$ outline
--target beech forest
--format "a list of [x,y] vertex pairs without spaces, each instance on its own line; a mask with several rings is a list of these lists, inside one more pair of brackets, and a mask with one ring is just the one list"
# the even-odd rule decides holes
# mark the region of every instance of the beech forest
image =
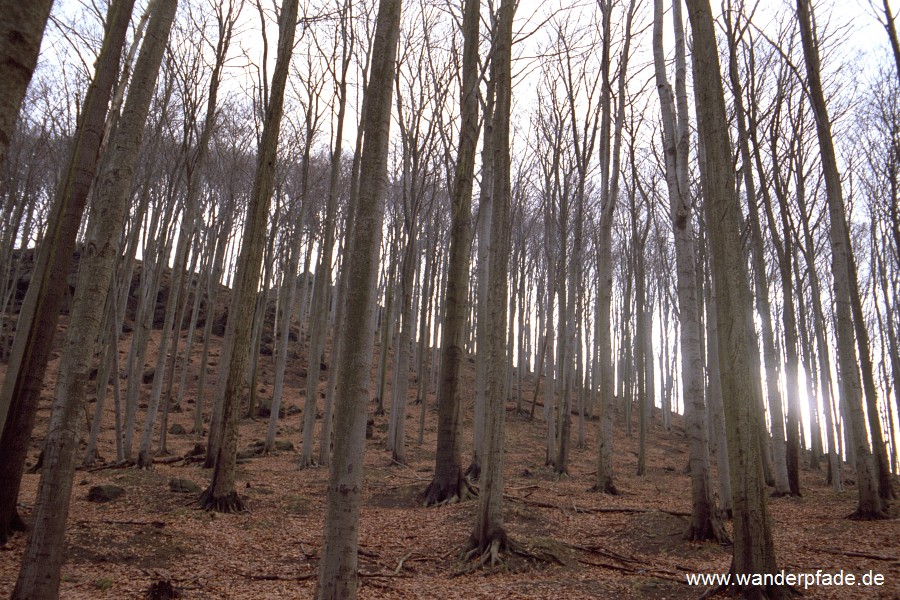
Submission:
[[885,0],[0,0],[0,597],[15,599],[677,599],[900,598],[900,41],[895,5]]

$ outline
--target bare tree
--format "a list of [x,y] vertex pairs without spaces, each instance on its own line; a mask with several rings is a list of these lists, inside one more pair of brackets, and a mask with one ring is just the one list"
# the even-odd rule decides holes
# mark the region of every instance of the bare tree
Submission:
[[357,559],[359,520],[364,470],[366,411],[370,381],[368,377],[359,377],[359,373],[369,373],[375,334],[374,303],[383,224],[386,172],[395,61],[400,26],[401,0],[380,0],[372,56],[371,78],[365,92],[362,132],[364,144],[360,161],[360,179],[347,265],[349,281],[345,301],[344,320],[339,331],[340,362],[337,386],[341,391],[335,402],[335,445],[329,475],[322,556],[320,563],[316,594],[319,600],[355,600],[358,588]]
[[[836,311],[836,331],[840,381],[854,442],[859,494],[859,502],[855,516],[862,519],[883,518],[882,489],[887,484],[886,496],[891,494],[890,478],[885,482],[881,476],[880,462],[886,458],[877,411],[873,422],[871,408],[876,401],[871,364],[865,327],[859,305],[857,277],[847,224],[845,209],[827,107],[821,81],[819,53],[812,26],[810,6],[808,0],[797,0],[797,14],[807,74],[807,84],[816,124],[825,182],[831,229],[829,233],[832,250],[832,270]],[[860,366],[866,384],[865,395],[870,408],[869,421],[873,446],[870,451],[863,412],[863,403],[859,380]],[[861,365],[857,365],[854,347],[854,337],[859,345]],[[857,296],[855,304],[852,297],[855,291]]]
[[[749,284],[741,251],[740,232],[740,207],[735,191],[735,175],[728,135],[725,101],[713,19],[708,0],[686,0],[694,41],[692,56],[695,98],[702,154],[700,164],[704,182],[704,197],[707,222],[716,225],[709,228],[711,256],[715,281],[719,361],[726,421],[734,510],[734,541],[731,571],[738,574],[776,573],[777,569],[763,478],[761,450],[756,434],[760,426],[757,393],[760,386],[754,386],[751,347],[755,342],[755,331],[752,323]],[[789,593],[778,586],[742,587],[739,591],[749,598],[782,598]]]
[[0,452],[4,457],[0,471],[0,539],[5,539],[12,530],[21,530],[24,526],[16,511],[16,501],[47,363],[49,359],[79,227],[98,160],[110,94],[116,78],[116,71],[135,0],[115,0],[110,6],[104,38],[94,77],[82,104],[77,128],[38,252],[33,276],[19,313],[15,337],[0,397]]
[[702,331],[700,320],[701,312],[698,285],[701,281],[696,274],[696,247],[692,220],[689,174],[689,151],[688,106],[686,88],[686,62],[681,0],[673,0],[672,18],[675,30],[676,83],[674,96],[666,75],[663,48],[663,0],[655,0],[654,35],[654,59],[657,85],[663,117],[663,141],[665,148],[666,178],[670,199],[670,212],[675,240],[678,300],[681,329],[682,384],[688,435],[691,443],[690,460],[692,503],[691,523],[686,538],[692,540],[726,540],[727,536],[714,508],[710,478],[707,415],[703,390],[703,356],[701,344]]
[[270,202],[273,190],[277,148],[284,102],[284,94],[297,24],[298,0],[286,0],[280,11],[278,49],[270,96],[266,111],[263,132],[258,152],[257,167],[252,195],[248,205],[242,245],[235,278],[235,287],[228,324],[232,347],[228,361],[220,362],[220,377],[225,378],[222,428],[211,482],[198,501],[205,509],[226,512],[240,511],[246,508],[235,490],[234,477],[241,398],[246,378],[253,315],[256,299]]
[[59,594],[60,571],[64,559],[66,523],[73,483],[76,452],[79,440],[80,424],[79,414],[86,402],[86,386],[94,352],[85,350],[84,345],[93,346],[100,332],[105,299],[112,289],[110,284],[119,250],[118,243],[150,103],[178,0],[157,0],[150,8],[151,12],[146,37],[136,64],[126,104],[109,151],[113,153],[100,180],[100,189],[92,208],[93,234],[80,265],[79,278],[70,318],[45,448],[43,468],[34,515],[34,528],[27,543],[21,568],[12,597],[16,599],[37,598],[57,598]]
[[502,0],[497,19],[495,36],[492,44],[491,79],[496,87],[496,102],[493,113],[492,200],[490,267],[489,325],[487,341],[487,388],[485,412],[485,436],[481,468],[479,499],[474,527],[469,541],[470,553],[474,556],[482,556],[480,562],[495,564],[500,553],[510,548],[504,526],[503,509],[505,401],[505,388],[507,357],[507,313],[509,249],[510,165],[510,121],[512,82],[511,60],[512,30],[515,5],[514,0]]
[[463,336],[467,310],[471,232],[471,202],[478,131],[478,55],[480,0],[465,0],[462,25],[463,33],[462,68],[460,84],[460,138],[454,178],[451,189],[451,230],[444,309],[441,354],[442,369],[438,399],[438,433],[434,478],[424,493],[426,506],[450,501],[467,499],[469,487],[463,474],[461,460],[461,377],[465,356]]

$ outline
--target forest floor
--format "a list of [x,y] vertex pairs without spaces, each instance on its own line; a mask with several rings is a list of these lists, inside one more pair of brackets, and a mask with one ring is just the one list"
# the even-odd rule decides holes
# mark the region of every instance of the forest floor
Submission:
[[[516,413],[514,399],[506,406],[505,519],[510,537],[537,552],[557,557],[550,563],[513,558],[499,571],[462,574],[459,552],[471,532],[477,501],[424,509],[419,496],[433,474],[437,418],[434,393],[428,394],[423,444],[417,445],[419,411],[411,391],[406,428],[408,465],[394,465],[384,447],[388,416],[375,416],[374,436],[367,443],[365,483],[360,529],[360,598],[566,598],[677,599],[698,598],[706,588],[686,585],[687,573],[726,573],[730,566],[731,547],[682,541],[690,508],[690,480],[687,474],[688,444],[678,416],[671,431],[663,430],[656,412],[648,438],[647,473],[637,477],[637,434],[627,437],[620,417],[615,429],[616,497],[592,492],[597,455],[597,422],[587,422],[585,448],[577,448],[578,420],[573,420],[569,476],[558,477],[544,463],[545,428],[539,403],[534,421]],[[306,361],[304,348],[289,358],[284,404],[293,408],[280,424],[278,439],[291,442],[295,449],[240,460],[237,487],[250,510],[240,514],[212,514],[196,508],[196,495],[170,492],[169,480],[183,477],[205,488],[212,474],[193,461],[158,463],[152,471],[109,467],[114,458],[112,396],[107,401],[99,453],[108,463],[76,473],[67,533],[68,548],[61,589],[61,598],[142,598],[157,581],[170,582],[180,598],[312,598],[322,541],[327,468],[297,469]],[[810,598],[900,598],[900,521],[860,522],[845,518],[855,509],[856,489],[848,469],[846,491],[836,496],[824,482],[824,472],[801,471],[802,497],[769,500],[778,565],[789,573],[871,573],[883,575],[882,586],[811,586],[803,595]],[[206,438],[190,434],[197,375],[191,372],[185,411],[170,414],[169,425],[181,425],[188,433],[168,435],[170,457],[185,456]],[[19,534],[0,550],[0,596],[7,597],[12,590],[27,538]],[[58,356],[52,361],[28,462],[35,463],[46,427]],[[265,438],[266,418],[241,421],[239,449],[248,450]],[[86,500],[90,486],[113,483],[127,490],[123,497],[100,505]],[[40,475],[26,474],[20,499],[20,512],[29,520]],[[270,395],[274,369],[271,357],[261,356],[259,394]],[[220,338],[213,336],[207,404],[215,384]],[[465,448],[470,448],[471,400],[468,396]],[[530,408],[534,382],[524,385],[525,407]],[[130,336],[123,336],[120,349],[123,366]],[[195,343],[194,370],[199,360],[200,343]],[[470,368],[465,389],[474,390]],[[158,330],[149,349],[153,358]]]

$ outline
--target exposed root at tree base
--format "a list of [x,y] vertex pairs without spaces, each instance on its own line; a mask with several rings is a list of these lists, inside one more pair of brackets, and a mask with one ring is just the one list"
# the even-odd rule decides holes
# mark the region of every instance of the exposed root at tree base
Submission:
[[509,539],[505,532],[501,530],[483,543],[479,543],[472,538],[460,554],[461,567],[451,575],[456,576],[468,574],[482,569],[492,572],[508,571],[510,559],[517,557],[540,563],[566,565],[563,557],[550,544],[544,544],[530,548],[522,544]]
[[136,465],[138,469],[147,470],[151,470],[153,465],[153,459],[151,455],[147,452],[139,452],[137,460]]
[[316,468],[319,466],[312,458],[306,459],[302,459],[298,465],[298,470],[303,470],[312,468]]
[[249,512],[248,508],[236,492],[231,492],[223,496],[218,497],[214,495],[211,487],[202,493],[198,499],[198,503],[201,508],[210,512],[230,513],[245,512]]
[[887,514],[883,511],[863,511],[859,509],[846,517],[850,520],[863,521],[885,520],[889,518]]
[[725,529],[724,524],[718,515],[713,515],[706,519],[702,526],[697,526],[692,523],[689,525],[684,535],[684,540],[691,542],[715,542],[721,544],[730,545],[731,541]]
[[603,486],[594,485],[587,491],[598,493],[602,493],[610,495],[619,495],[620,492],[617,489],[611,482],[609,482]]
[[440,482],[435,478],[421,494],[425,507],[435,507],[464,502],[470,499],[477,497],[478,493],[476,488],[467,481],[466,477],[458,477],[454,486],[453,482]]

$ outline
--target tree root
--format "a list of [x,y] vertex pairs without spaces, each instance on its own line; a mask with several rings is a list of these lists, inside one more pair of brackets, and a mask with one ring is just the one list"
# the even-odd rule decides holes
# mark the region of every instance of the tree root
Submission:
[[471,538],[460,554],[461,567],[453,572],[451,576],[465,575],[480,570],[486,570],[490,572],[504,571],[508,568],[508,559],[514,556],[540,563],[565,565],[563,558],[549,547],[540,547],[530,548],[518,542],[509,539],[504,530],[500,530],[481,543]]
[[698,527],[691,523],[688,527],[684,535],[684,540],[694,542],[702,542],[713,541],[722,544],[731,544],[723,522],[719,515],[714,512],[709,514],[702,525]]
[[855,512],[847,516],[848,520],[864,521],[885,520],[889,518],[886,512],[880,511],[866,511],[856,510]]
[[138,469],[147,470],[151,470],[153,463],[153,458],[149,453],[145,452],[139,452],[136,465]]
[[298,464],[298,469],[301,470],[316,468],[319,466],[314,459],[310,458],[306,460],[302,458]]
[[511,551],[511,544],[504,531],[501,530],[482,542],[470,538],[468,546],[464,548],[460,556],[461,562],[466,563],[462,568],[453,573],[453,576],[468,574],[481,569],[488,568],[493,570],[501,568],[504,564],[501,555]]
[[604,486],[600,486],[596,485],[596,484],[589,489],[590,492],[602,493],[610,495],[619,495],[620,493],[612,482],[607,482]]
[[209,512],[230,513],[245,512],[249,512],[249,510],[244,502],[236,492],[231,492],[223,496],[215,496],[211,487],[205,490],[200,496],[197,501],[200,507]]
[[432,507],[441,506],[463,502],[473,498],[477,497],[477,489],[472,486],[465,477],[456,477],[456,482],[439,482],[436,477],[422,493],[420,497],[423,501],[424,507]]

